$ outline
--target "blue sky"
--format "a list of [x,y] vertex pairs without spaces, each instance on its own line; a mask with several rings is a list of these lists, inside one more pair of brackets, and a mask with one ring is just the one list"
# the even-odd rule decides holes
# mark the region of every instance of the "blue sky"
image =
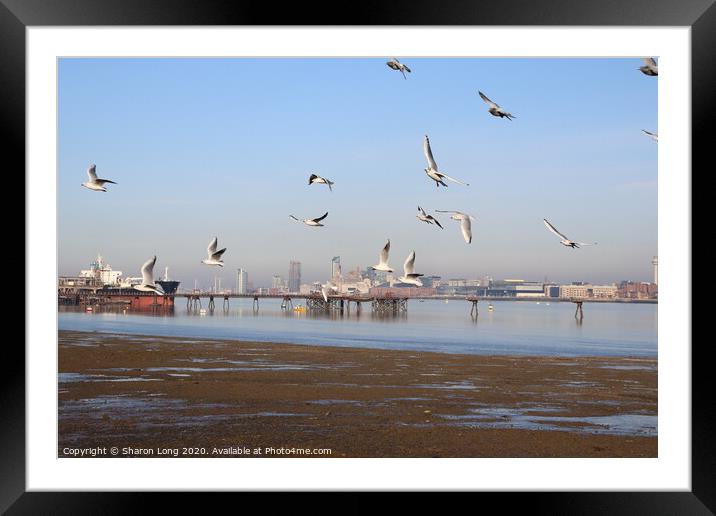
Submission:
[[[410,250],[416,250],[416,272],[452,277],[515,277],[535,280],[612,282],[623,279],[650,280],[652,255],[657,254],[657,146],[640,129],[657,131],[657,79],[639,73],[640,59],[400,59],[413,69],[407,80],[384,64],[387,59],[60,59],[58,189],[59,274],[74,275],[100,251],[114,268],[136,276],[143,261],[156,253],[158,273],[168,264],[171,276],[188,286],[212,284],[216,274],[227,287],[235,283],[235,270],[242,266],[256,286],[267,285],[275,272],[286,278],[290,259],[303,262],[303,282],[328,279],[331,257],[340,254],[344,270],[374,264],[387,237],[392,241],[390,264],[399,271]],[[474,214],[472,245],[463,242],[458,223],[438,214],[445,231],[416,220],[417,205],[427,209],[458,210]],[[470,184],[437,189],[424,172],[423,135],[428,133],[439,169]],[[215,234],[226,251],[224,270],[201,265],[207,244]],[[118,182],[103,194],[80,187],[90,163],[96,163],[98,175]],[[544,216],[572,239],[599,242],[597,246],[574,250],[564,248],[542,223]],[[512,121],[492,117],[477,93],[478,89],[518,117]],[[311,228],[288,219],[289,213],[305,219],[329,211],[324,228]],[[312,171],[335,181],[334,191],[306,182]]]

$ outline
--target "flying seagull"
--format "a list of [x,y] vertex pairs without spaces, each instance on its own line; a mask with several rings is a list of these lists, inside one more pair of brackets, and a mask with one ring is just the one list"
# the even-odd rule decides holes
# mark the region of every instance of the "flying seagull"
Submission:
[[658,135],[657,133],[653,133],[643,129],[641,130],[652,139],[658,142]]
[[399,277],[398,280],[401,283],[409,284],[421,287],[423,286],[423,284],[419,277],[424,275],[414,273],[415,251],[412,251],[406,260],[404,264],[404,276]]
[[407,81],[407,75],[406,77],[405,72],[411,73],[411,70],[404,64],[400,63],[397,58],[392,58],[390,61],[386,62],[387,66],[394,70],[397,70],[401,72]]
[[153,269],[157,258],[155,254],[153,258],[144,263],[141,269],[142,277],[142,283],[139,285],[134,285],[133,288],[140,291],[147,292],[153,292],[159,295],[165,295],[165,293],[160,285],[154,283],[153,274]]
[[471,223],[471,219],[476,221],[475,217],[468,214],[457,211],[443,210],[436,210],[436,212],[447,213],[452,213],[450,219],[461,221],[461,230],[466,243],[470,244],[472,240]]
[[96,165],[92,164],[87,170],[89,180],[81,185],[91,190],[98,191],[107,192],[107,189],[103,185],[106,183],[116,184],[115,182],[107,179],[101,179],[97,178],[96,171]]
[[393,273],[393,269],[388,265],[388,261],[390,246],[390,240],[388,240],[386,244],[382,250],[379,257],[379,262],[377,265],[370,267],[373,270]]
[[658,76],[658,67],[657,63],[653,58],[649,57],[650,58],[643,58],[645,65],[640,67],[639,70],[646,75],[651,76]]
[[490,100],[485,94],[478,90],[479,95],[483,100],[489,107],[488,112],[494,116],[502,118],[506,118],[510,120],[517,117],[506,111],[497,104]]
[[207,265],[216,265],[222,267],[224,266],[221,257],[227,249],[225,248],[217,251],[218,238],[216,236],[209,244],[207,251],[207,259],[200,261]]
[[304,219],[302,220],[297,218],[293,215],[290,215],[290,219],[291,218],[297,221],[305,223],[306,225],[313,226],[324,226],[324,224],[321,224],[320,221],[326,218],[328,214],[328,212],[325,213],[325,214],[320,217],[313,219]]
[[569,239],[564,235],[557,230],[547,219],[543,219],[544,223],[551,232],[560,237],[561,241],[559,242],[564,246],[573,248],[580,248],[580,246],[596,245],[596,242],[592,243],[586,243],[573,241]]
[[321,293],[323,297],[326,302],[328,301],[328,295],[331,291],[333,292],[337,291],[338,287],[336,286],[329,280],[324,284],[321,287]]
[[327,184],[329,188],[330,191],[332,191],[332,186],[334,182],[327,179],[319,176],[315,174],[311,174],[309,178],[309,182],[308,184],[310,185],[314,183],[323,184]]
[[469,186],[469,184],[460,181],[438,171],[438,167],[433,157],[428,136],[425,134],[423,148],[426,159],[428,163],[428,168],[424,169],[427,175],[436,182],[436,188],[441,185],[447,187],[448,185],[442,179],[446,179],[462,185]]
[[443,229],[442,225],[440,224],[438,220],[431,215],[429,215],[419,206],[418,205],[418,209],[420,213],[416,216],[419,220],[423,221],[429,224],[435,224],[442,229]]

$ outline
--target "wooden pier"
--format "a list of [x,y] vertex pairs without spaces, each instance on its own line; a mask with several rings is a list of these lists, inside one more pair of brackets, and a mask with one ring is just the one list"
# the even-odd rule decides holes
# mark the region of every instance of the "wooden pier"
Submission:
[[[350,314],[352,309],[355,314],[361,314],[366,305],[370,304],[371,313],[383,315],[407,313],[409,300],[447,300],[466,301],[469,305],[470,318],[477,319],[479,312],[478,304],[480,300],[496,301],[503,300],[530,302],[535,299],[525,299],[486,297],[472,295],[452,296],[427,296],[397,295],[390,293],[379,296],[367,294],[329,294],[326,300],[320,292],[313,292],[306,294],[238,294],[206,291],[179,292],[166,296],[130,290],[115,294],[93,285],[92,287],[58,288],[58,305],[108,306],[125,306],[132,309],[153,308],[173,308],[175,298],[185,298],[187,311],[199,311],[203,310],[202,299],[208,300],[207,310],[211,312],[215,310],[218,299],[222,299],[222,310],[229,313],[231,299],[251,299],[254,312],[259,312],[261,299],[281,299],[281,309],[287,312],[295,310],[294,300],[304,300],[307,312],[326,312]],[[575,306],[574,318],[581,322],[584,317],[583,303],[599,301],[587,298],[548,298],[554,302],[572,302]]]

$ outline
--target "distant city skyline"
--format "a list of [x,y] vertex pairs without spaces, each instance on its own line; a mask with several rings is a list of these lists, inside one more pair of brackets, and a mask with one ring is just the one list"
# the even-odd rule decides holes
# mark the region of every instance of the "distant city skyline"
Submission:
[[[63,59],[59,61],[59,125],[58,190],[59,275],[75,275],[101,253],[114,268],[136,277],[145,260],[157,254],[156,275],[168,265],[171,276],[190,288],[195,282],[211,287],[216,275],[224,286],[235,285],[237,268],[247,271],[255,286],[265,285],[291,261],[301,262],[301,283],[328,280],[332,257],[339,256],[344,271],[374,265],[387,237],[391,239],[390,265],[399,273],[408,254],[415,249],[418,272],[449,278],[514,277],[533,280],[612,282],[653,280],[651,261],[657,253],[657,143],[644,136],[642,129],[657,132],[657,81],[638,72],[639,59],[405,59],[413,71],[406,81],[386,67],[384,59]],[[433,214],[434,209],[461,210],[475,215],[472,245],[463,242],[457,222],[439,216],[444,231],[415,219],[418,204]],[[423,171],[422,137],[428,133],[439,168],[472,184],[437,189]],[[542,224],[545,217],[572,238],[600,243],[596,246],[577,250],[563,248]],[[226,250],[223,269],[202,266],[207,242],[216,235]],[[117,181],[103,194],[79,187],[94,162],[99,176]],[[491,117],[477,94],[478,88],[517,117],[511,121]],[[287,216],[316,217],[327,211],[326,227],[312,228],[292,222]],[[312,171],[334,180],[333,190],[306,183]]]
[[[658,284],[658,257],[654,256],[649,263],[653,278],[649,280],[636,280],[632,278],[622,278],[599,282],[586,278],[577,278],[556,280],[545,275],[542,279],[532,278],[516,275],[508,277],[495,277],[489,274],[474,277],[446,276],[426,274],[423,279],[428,287],[435,279],[445,284],[457,286],[461,283],[465,283],[469,286],[485,285],[490,282],[523,281],[530,283],[557,284],[618,284],[624,282],[640,282]],[[285,289],[290,292],[299,292],[302,286],[320,284],[321,280],[304,280],[301,275],[301,262],[290,260],[287,278],[279,273],[274,273],[268,283],[254,286],[259,288]],[[359,273],[362,278],[374,279],[379,283],[388,281],[390,277],[397,278],[398,274],[372,271],[370,266],[352,268],[345,276],[341,270],[339,257],[335,256],[331,261],[334,273],[331,277],[332,280],[353,281],[355,273]],[[79,270],[79,276],[94,275],[94,267],[103,267],[101,277],[108,284],[138,278],[114,267],[100,254],[89,265],[87,269]],[[235,272],[235,289],[226,285],[221,289],[229,289],[236,293],[244,294],[253,288],[253,282],[248,281],[248,271],[239,267]],[[208,291],[221,287],[221,275],[214,274],[208,283],[203,284],[196,279],[185,283],[180,290],[197,288]],[[77,273],[59,275],[66,277],[76,277]],[[170,277],[175,280],[181,278]],[[168,275],[166,268],[164,273]]]

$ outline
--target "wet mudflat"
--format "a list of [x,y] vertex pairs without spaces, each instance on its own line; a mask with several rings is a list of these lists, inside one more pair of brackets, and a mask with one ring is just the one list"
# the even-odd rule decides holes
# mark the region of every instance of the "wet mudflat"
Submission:
[[59,331],[58,409],[59,425],[58,457],[75,456],[78,449],[100,449],[100,456],[139,456],[270,457],[274,456],[371,457],[657,457],[657,360],[639,357],[488,356],[321,346]]

